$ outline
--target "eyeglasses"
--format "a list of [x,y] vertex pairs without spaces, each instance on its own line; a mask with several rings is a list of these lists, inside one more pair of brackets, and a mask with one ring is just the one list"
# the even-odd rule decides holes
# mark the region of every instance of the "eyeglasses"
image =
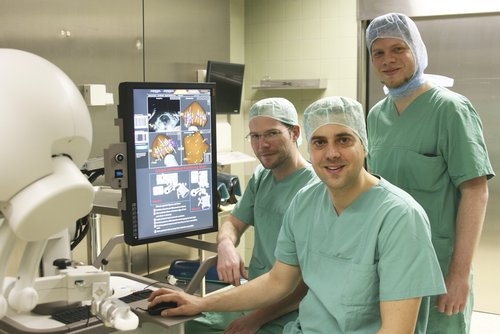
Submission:
[[256,133],[250,133],[244,138],[248,141],[252,143],[258,143],[262,137],[266,142],[268,142],[277,139],[282,133],[282,131],[278,130],[270,130],[263,133],[264,134]]

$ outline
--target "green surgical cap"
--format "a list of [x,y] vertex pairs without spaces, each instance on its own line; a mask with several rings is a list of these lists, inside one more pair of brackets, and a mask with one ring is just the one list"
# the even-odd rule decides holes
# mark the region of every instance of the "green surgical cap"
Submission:
[[[269,98],[263,99],[257,102],[250,108],[249,113],[249,118],[250,122],[253,118],[260,116],[269,117],[289,125],[299,125],[297,112],[294,106],[291,102],[286,99],[282,98],[278,98]],[[297,142],[299,146],[301,142],[301,137],[299,137]]]
[[321,127],[328,124],[335,124],[347,127],[354,131],[361,141],[366,151],[368,151],[368,145],[364,112],[361,104],[355,100],[345,97],[332,96],[320,99],[307,107],[304,113],[304,126],[306,138],[309,141],[316,130]]
[[293,104],[289,101],[283,98],[267,98],[257,102],[250,108],[249,115],[251,120],[255,117],[259,116],[263,116],[270,117],[287,124],[292,125],[299,125],[297,112]]
[[395,38],[404,41],[409,47],[413,54],[415,61],[415,72],[410,81],[396,88],[388,88],[389,94],[394,98],[401,98],[409,95],[427,81],[427,77],[423,74],[428,64],[427,50],[416,25],[408,16],[398,13],[388,13],[374,19],[369,25],[366,30],[366,42],[370,56],[372,58],[372,46],[375,40],[381,38]]
[[416,72],[423,73],[428,64],[427,50],[416,25],[408,16],[400,13],[388,13],[374,19],[369,25],[366,30],[366,43],[371,57],[372,49],[372,45],[375,40],[381,38],[394,38],[402,40],[409,46],[415,58],[416,66],[417,64]]

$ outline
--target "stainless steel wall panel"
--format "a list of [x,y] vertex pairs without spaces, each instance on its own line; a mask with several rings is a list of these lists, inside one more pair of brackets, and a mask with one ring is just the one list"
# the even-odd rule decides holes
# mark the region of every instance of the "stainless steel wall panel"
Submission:
[[208,59],[214,60],[229,61],[229,0],[182,0],[184,1],[145,0],[144,14],[147,19],[145,23],[145,56],[146,62],[145,73],[146,81],[196,81],[196,69],[206,69]]
[[186,0],[182,1],[168,0],[89,0],[83,1],[51,0],[0,0],[0,47],[21,49],[40,55],[60,67],[77,85],[88,84],[106,84],[107,91],[113,93],[116,104],[104,107],[89,107],[93,122],[94,136],[91,157],[102,156],[104,148],[118,141],[118,131],[114,123],[118,98],[118,83],[124,81],[196,81],[196,70],[205,69],[207,59],[229,61],[229,0]]
[[386,13],[391,12],[400,12],[412,17],[421,16],[431,16],[454,15],[468,14],[491,13],[500,12],[500,2],[488,0],[461,1],[453,0],[442,0],[438,1],[432,0],[378,0],[358,0],[358,16],[360,20],[369,20]]
[[[109,93],[113,93],[116,101],[118,97],[117,86],[120,81],[131,80],[143,80],[143,51],[136,48],[136,41],[142,37],[142,2],[138,0],[90,0],[82,1],[48,0],[43,1],[29,0],[0,0],[0,47],[20,49],[34,53],[49,60],[62,69],[77,85],[88,84],[105,84]],[[116,105],[101,107],[90,107],[94,133],[91,157],[102,156],[104,148],[118,141],[118,131],[114,123],[116,116]]]

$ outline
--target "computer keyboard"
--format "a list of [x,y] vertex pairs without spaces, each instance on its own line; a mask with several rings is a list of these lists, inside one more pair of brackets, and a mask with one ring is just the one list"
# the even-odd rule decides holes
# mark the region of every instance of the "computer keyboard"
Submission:
[[73,323],[83,320],[89,319],[93,316],[90,311],[90,306],[80,306],[77,307],[66,309],[56,312],[52,314],[52,318],[67,325]]
[[[90,312],[90,306],[79,306],[67,309],[66,309],[53,313],[51,317],[54,319],[67,325],[83,320],[86,320],[94,316]],[[118,299],[128,304],[133,302],[147,299],[153,290],[149,289],[145,289],[143,290],[137,291]]]
[[141,300],[146,299],[149,297],[153,290],[149,289],[145,289],[143,290],[137,291],[123,297],[119,298],[122,301],[128,304],[133,302]]

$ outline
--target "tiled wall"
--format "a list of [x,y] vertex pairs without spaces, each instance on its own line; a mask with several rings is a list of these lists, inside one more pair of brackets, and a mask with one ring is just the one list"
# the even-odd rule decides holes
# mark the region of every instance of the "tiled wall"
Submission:
[[[356,2],[352,0],[246,0],[245,5],[245,60],[248,67],[246,74],[246,83],[253,85],[258,83],[262,78],[281,79],[293,79],[324,78],[328,79],[328,88],[326,93],[354,96],[356,92],[357,42]],[[246,97],[252,99],[255,95],[247,84]],[[296,102],[309,102],[296,96]]]
[[[285,97],[293,102],[300,115],[309,104],[322,97],[332,95],[341,95],[356,98],[357,90],[357,53],[358,37],[356,13],[356,1],[352,0],[245,0],[244,62],[246,66],[243,110],[247,111],[254,102],[263,98],[275,96]],[[327,90],[260,90],[251,88],[265,79],[327,79]],[[251,154],[249,145],[239,148]],[[302,144],[301,151],[307,155],[306,145]],[[252,166],[244,172],[249,175],[254,166]],[[245,118],[245,130],[247,131]]]

